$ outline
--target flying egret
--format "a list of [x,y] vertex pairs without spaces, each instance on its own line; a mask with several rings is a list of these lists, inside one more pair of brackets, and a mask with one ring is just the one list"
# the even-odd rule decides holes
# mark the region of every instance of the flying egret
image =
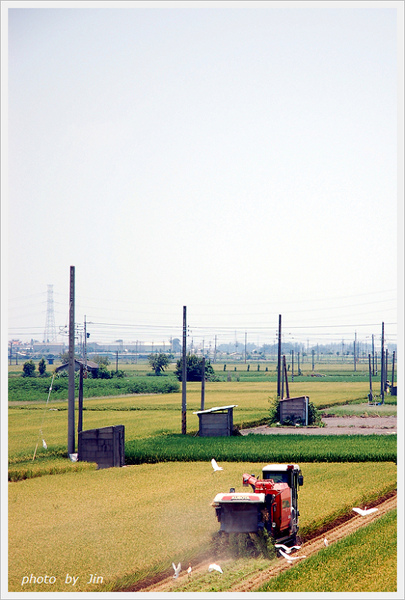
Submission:
[[215,459],[213,458],[211,461],[212,466],[214,470],[214,472],[218,471],[223,470],[223,468],[218,466],[218,465]]
[[306,557],[305,555],[299,556],[291,556],[287,554],[280,549],[279,550],[280,554],[289,562],[291,563],[293,560],[297,560],[301,558],[305,558]]
[[214,571],[215,570],[219,572],[219,573],[223,573],[223,572],[220,566],[214,563],[213,563],[209,565],[208,570],[210,572]]
[[179,563],[177,567],[176,567],[174,563],[172,563],[172,566],[174,570],[174,573],[173,578],[176,579],[177,579],[180,573],[181,569],[181,563]]
[[289,554],[290,554],[293,549],[296,549],[298,550],[302,547],[300,546],[296,546],[288,547],[282,544],[275,544],[275,548],[281,548],[286,552]]
[[364,510],[359,508],[353,508],[353,511],[357,512],[358,514],[362,516],[366,516],[375,512],[377,512],[378,509],[377,508],[373,508],[369,509],[365,508]]

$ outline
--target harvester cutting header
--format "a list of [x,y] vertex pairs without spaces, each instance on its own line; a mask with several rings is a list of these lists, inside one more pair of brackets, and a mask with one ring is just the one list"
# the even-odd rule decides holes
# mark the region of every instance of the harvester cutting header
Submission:
[[221,523],[220,530],[227,533],[256,533],[265,529],[276,541],[296,543],[298,534],[298,488],[303,485],[303,476],[298,464],[270,464],[262,468],[262,479],[257,479],[255,475],[243,474],[243,486],[252,487],[253,493],[237,493],[233,487],[229,493],[220,493],[215,496],[213,503],[218,521]]

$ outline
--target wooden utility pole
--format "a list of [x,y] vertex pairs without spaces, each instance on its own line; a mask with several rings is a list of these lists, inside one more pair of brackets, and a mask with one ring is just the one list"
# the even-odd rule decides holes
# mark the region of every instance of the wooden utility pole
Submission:
[[356,344],[357,339],[357,334],[355,331],[355,338],[353,347],[354,365],[354,371],[356,371],[356,349],[357,351]]
[[395,371],[395,351],[393,351],[392,368],[392,374],[391,387],[395,386],[394,385]]
[[283,399],[284,399],[284,376],[285,374],[284,367],[282,364],[281,369],[282,373],[281,382],[281,393],[280,398]]
[[279,317],[278,339],[278,347],[277,380],[277,395],[279,399],[281,396],[281,373],[282,369],[281,364],[281,324],[282,318],[280,314]]
[[384,321],[382,324],[381,349],[381,362],[380,360],[381,366],[381,387],[380,392],[381,394],[382,404],[384,404],[385,381],[385,362],[384,357],[385,353],[384,348]]
[[314,359],[315,351],[316,350],[312,349],[312,372],[314,372],[314,367],[315,363]]
[[86,316],[85,314],[84,321],[84,359],[86,374],[87,372],[87,329]]
[[289,394],[288,377],[285,354],[284,356],[283,354],[283,370],[285,379],[286,387],[286,398],[290,398]]
[[372,382],[372,377],[371,360],[371,356],[370,354],[368,355],[369,361],[369,384],[370,388],[369,395],[369,403],[373,402]]
[[245,357],[244,361],[246,365],[247,355],[247,332],[245,332]]
[[294,382],[294,350],[291,351],[292,367],[292,382]]
[[80,366],[79,388],[78,405],[78,433],[82,432],[83,426],[83,376],[84,368],[82,364]]
[[71,454],[75,452],[75,359],[74,355],[75,337],[75,266],[70,266],[70,287],[69,310],[69,353],[68,374],[69,378],[68,383],[68,445],[67,443],[68,454]]
[[201,410],[204,410],[205,402],[205,365],[206,361],[205,356],[203,356],[202,361],[202,365],[201,394]]
[[187,310],[185,305],[183,308],[183,337],[182,358],[183,356],[182,365],[182,434],[186,434],[186,410],[187,406],[186,399],[186,385],[187,375],[186,352],[187,329],[186,320],[186,316]]
[[373,376],[376,374],[375,371],[375,358],[374,341],[374,334],[372,334],[372,374]]

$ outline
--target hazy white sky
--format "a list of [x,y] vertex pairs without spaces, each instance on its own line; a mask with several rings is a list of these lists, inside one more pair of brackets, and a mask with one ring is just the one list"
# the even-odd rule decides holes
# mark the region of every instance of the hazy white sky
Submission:
[[273,342],[280,313],[290,335],[319,340],[377,334],[384,320],[388,338],[395,342],[397,326],[398,181],[397,164],[398,120],[398,23],[403,25],[403,2],[376,4],[340,2],[338,7],[319,1],[314,7],[290,2],[216,6],[182,3],[182,7],[151,2],[145,9],[131,3],[101,9],[95,1],[86,9],[78,3],[47,3],[47,8],[8,2],[8,66],[8,120],[8,187],[4,198],[9,339],[43,339],[47,310],[47,286],[52,283],[56,327],[67,325],[70,264],[76,267],[76,322],[91,321],[92,340],[160,340],[181,335],[183,304],[188,307],[188,321],[195,340],[218,336],[218,344],[248,334],[250,342]]

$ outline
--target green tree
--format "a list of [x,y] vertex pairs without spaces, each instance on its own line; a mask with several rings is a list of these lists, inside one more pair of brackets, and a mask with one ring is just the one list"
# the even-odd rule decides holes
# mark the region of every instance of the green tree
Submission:
[[[61,352],[60,357],[62,364],[65,364],[69,362],[69,351],[62,353]],[[74,356],[75,359],[79,358],[79,357],[76,353]]]
[[108,356],[104,355],[95,355],[92,359],[94,362],[100,364],[98,365],[103,365],[108,366],[110,363]]
[[160,375],[170,363],[169,357],[163,353],[158,354],[153,354],[149,355],[148,359],[151,369],[154,370],[156,375]]
[[111,379],[112,377],[112,372],[108,370],[107,366],[104,364],[99,364],[99,367],[98,367],[93,375],[93,378],[102,379]]
[[23,376],[26,377],[35,377],[35,365],[32,359],[28,361],[26,361],[23,365]]
[[63,365],[64,364],[68,363],[69,359],[69,352],[65,352],[60,354],[60,358]]
[[[198,357],[193,354],[188,354],[186,358],[187,381],[202,381],[202,368],[203,358]],[[215,380],[215,373],[213,368],[209,360],[206,360],[205,367],[205,379],[209,381]],[[174,372],[179,381],[182,381],[182,368],[183,362],[181,358],[176,364],[176,368]]]
[[41,359],[38,364],[38,369],[40,376],[44,376],[46,372],[46,362],[44,358],[41,358]]

